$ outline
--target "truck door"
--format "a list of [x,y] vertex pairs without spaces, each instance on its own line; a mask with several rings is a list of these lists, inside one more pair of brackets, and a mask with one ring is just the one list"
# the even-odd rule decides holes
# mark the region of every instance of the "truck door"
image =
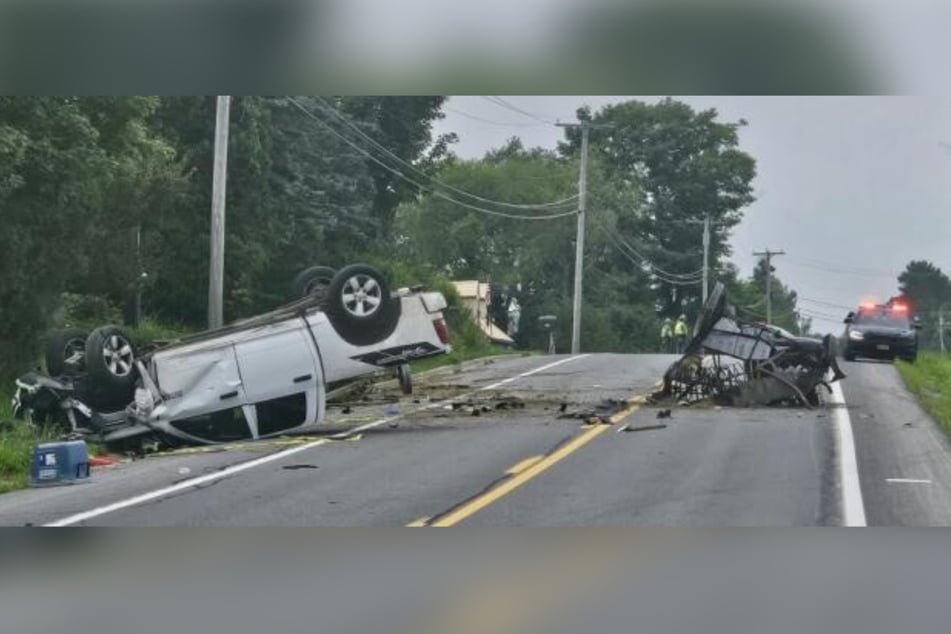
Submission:
[[300,319],[290,320],[255,329],[247,339],[234,344],[246,400],[253,411],[249,422],[255,437],[277,434],[316,422],[322,412],[324,392],[323,379],[314,344]]

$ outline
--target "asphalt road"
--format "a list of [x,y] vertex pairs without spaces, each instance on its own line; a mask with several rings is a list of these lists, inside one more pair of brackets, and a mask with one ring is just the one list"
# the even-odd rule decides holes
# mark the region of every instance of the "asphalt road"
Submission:
[[[641,405],[635,397],[649,393],[672,358],[664,355],[595,355],[573,357],[518,357],[479,362],[417,378],[417,401],[403,399],[398,416],[372,400],[335,415],[327,434],[357,429],[351,436],[327,436],[245,445],[151,458],[96,473],[91,484],[0,495],[0,523],[121,525],[532,526],[775,526],[840,525],[847,521],[844,503],[849,450],[857,458],[859,487],[854,490],[869,525],[951,525],[951,447],[904,389],[894,368],[887,364],[845,363],[845,407],[732,409],[708,408],[675,409],[670,419],[658,420],[657,410]],[[843,410],[850,415],[855,447],[843,446],[838,426]],[[586,416],[600,414],[609,424],[584,424]],[[660,424],[666,427],[628,431]]]

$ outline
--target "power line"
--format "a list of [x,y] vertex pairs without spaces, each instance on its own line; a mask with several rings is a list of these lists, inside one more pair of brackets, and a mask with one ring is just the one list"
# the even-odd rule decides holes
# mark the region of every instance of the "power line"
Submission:
[[545,215],[528,215],[512,214],[483,208],[457,200],[446,194],[428,187],[407,176],[398,170],[386,164],[336,130],[303,106],[294,97],[288,97],[289,101],[306,115],[311,118],[329,132],[343,141],[360,154],[418,188],[419,190],[455,204],[480,213],[513,219],[526,220],[548,220],[577,215],[575,210]]
[[829,273],[862,277],[884,279],[882,278],[897,279],[897,277],[894,273],[876,272],[869,270],[849,269],[832,265],[815,263],[801,258],[791,257],[787,261],[795,266],[804,267]]
[[560,207],[564,207],[577,199],[578,195],[573,195],[560,200],[542,203],[529,204],[523,203],[512,203],[485,198],[446,183],[426,173],[400,157],[368,135],[349,119],[321,96],[313,97],[318,101],[334,116],[354,131],[374,147],[388,156],[402,166],[442,187],[482,203],[517,209],[536,209]]
[[499,96],[483,96],[482,98],[490,102],[512,111],[523,115],[545,124],[555,125],[557,121],[549,117],[545,117],[525,110],[511,103]]
[[703,269],[687,273],[676,273],[667,271],[657,266],[647,257],[634,248],[615,232],[610,230],[606,225],[599,220],[595,220],[596,223],[608,237],[619,248],[625,248],[642,263],[648,267],[655,276],[666,281],[668,280],[664,278],[670,278],[675,281],[701,281]]
[[648,261],[644,259],[636,259],[617,241],[617,237],[600,222],[596,222],[596,226],[600,229],[608,239],[609,243],[623,256],[634,265],[641,268],[646,267],[648,273],[661,281],[674,286],[694,286],[701,283],[701,279],[685,280],[687,279],[680,280],[667,278],[657,272],[658,270]]
[[538,123],[529,123],[525,122],[521,123],[509,122],[500,122],[480,117],[445,105],[445,110],[472,120],[503,127],[510,127],[533,128],[541,127],[548,124]]
[[805,302],[819,305],[834,308],[838,308],[848,310],[850,310],[854,307],[820,300],[817,300],[806,297],[801,296],[797,294],[797,299]]

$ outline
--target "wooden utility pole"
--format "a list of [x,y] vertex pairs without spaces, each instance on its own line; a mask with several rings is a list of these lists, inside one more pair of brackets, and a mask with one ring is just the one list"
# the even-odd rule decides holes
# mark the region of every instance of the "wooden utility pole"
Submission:
[[228,142],[230,115],[230,96],[218,96],[216,107],[216,120],[214,146],[213,181],[210,240],[209,290],[208,301],[208,329],[220,328],[223,324],[223,285],[225,238],[225,213],[227,166]]
[[577,220],[573,299],[572,331],[571,350],[572,354],[578,354],[580,350],[581,316],[581,309],[583,289],[583,263],[585,232],[585,218],[586,208],[589,131],[593,128],[613,128],[613,124],[594,124],[587,120],[582,120],[578,123],[556,123],[560,127],[570,128],[579,127],[581,131],[581,153],[578,192],[579,203]]
[[762,252],[754,252],[752,255],[765,258],[766,268],[765,296],[766,306],[766,320],[767,324],[772,324],[772,309],[771,286],[772,271],[771,260],[773,256],[781,255],[785,255],[785,251],[772,251],[767,249]]

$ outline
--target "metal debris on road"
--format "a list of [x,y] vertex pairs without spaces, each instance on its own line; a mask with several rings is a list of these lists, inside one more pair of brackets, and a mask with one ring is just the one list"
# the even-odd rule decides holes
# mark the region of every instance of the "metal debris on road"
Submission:
[[618,433],[623,432],[636,432],[654,430],[664,429],[669,426],[666,424],[654,424],[656,425],[635,426],[625,425],[618,430]]
[[835,354],[836,344],[832,334],[821,340],[794,336],[772,325],[742,321],[732,316],[735,312],[728,304],[723,284],[718,283],[714,288],[695,325],[693,335],[682,358],[673,363],[665,374],[662,388],[650,398],[655,403],[673,401],[683,406],[710,399],[717,404],[740,406],[798,404],[810,407],[820,403],[819,387],[823,386],[831,392],[830,383],[846,378],[837,365]]

